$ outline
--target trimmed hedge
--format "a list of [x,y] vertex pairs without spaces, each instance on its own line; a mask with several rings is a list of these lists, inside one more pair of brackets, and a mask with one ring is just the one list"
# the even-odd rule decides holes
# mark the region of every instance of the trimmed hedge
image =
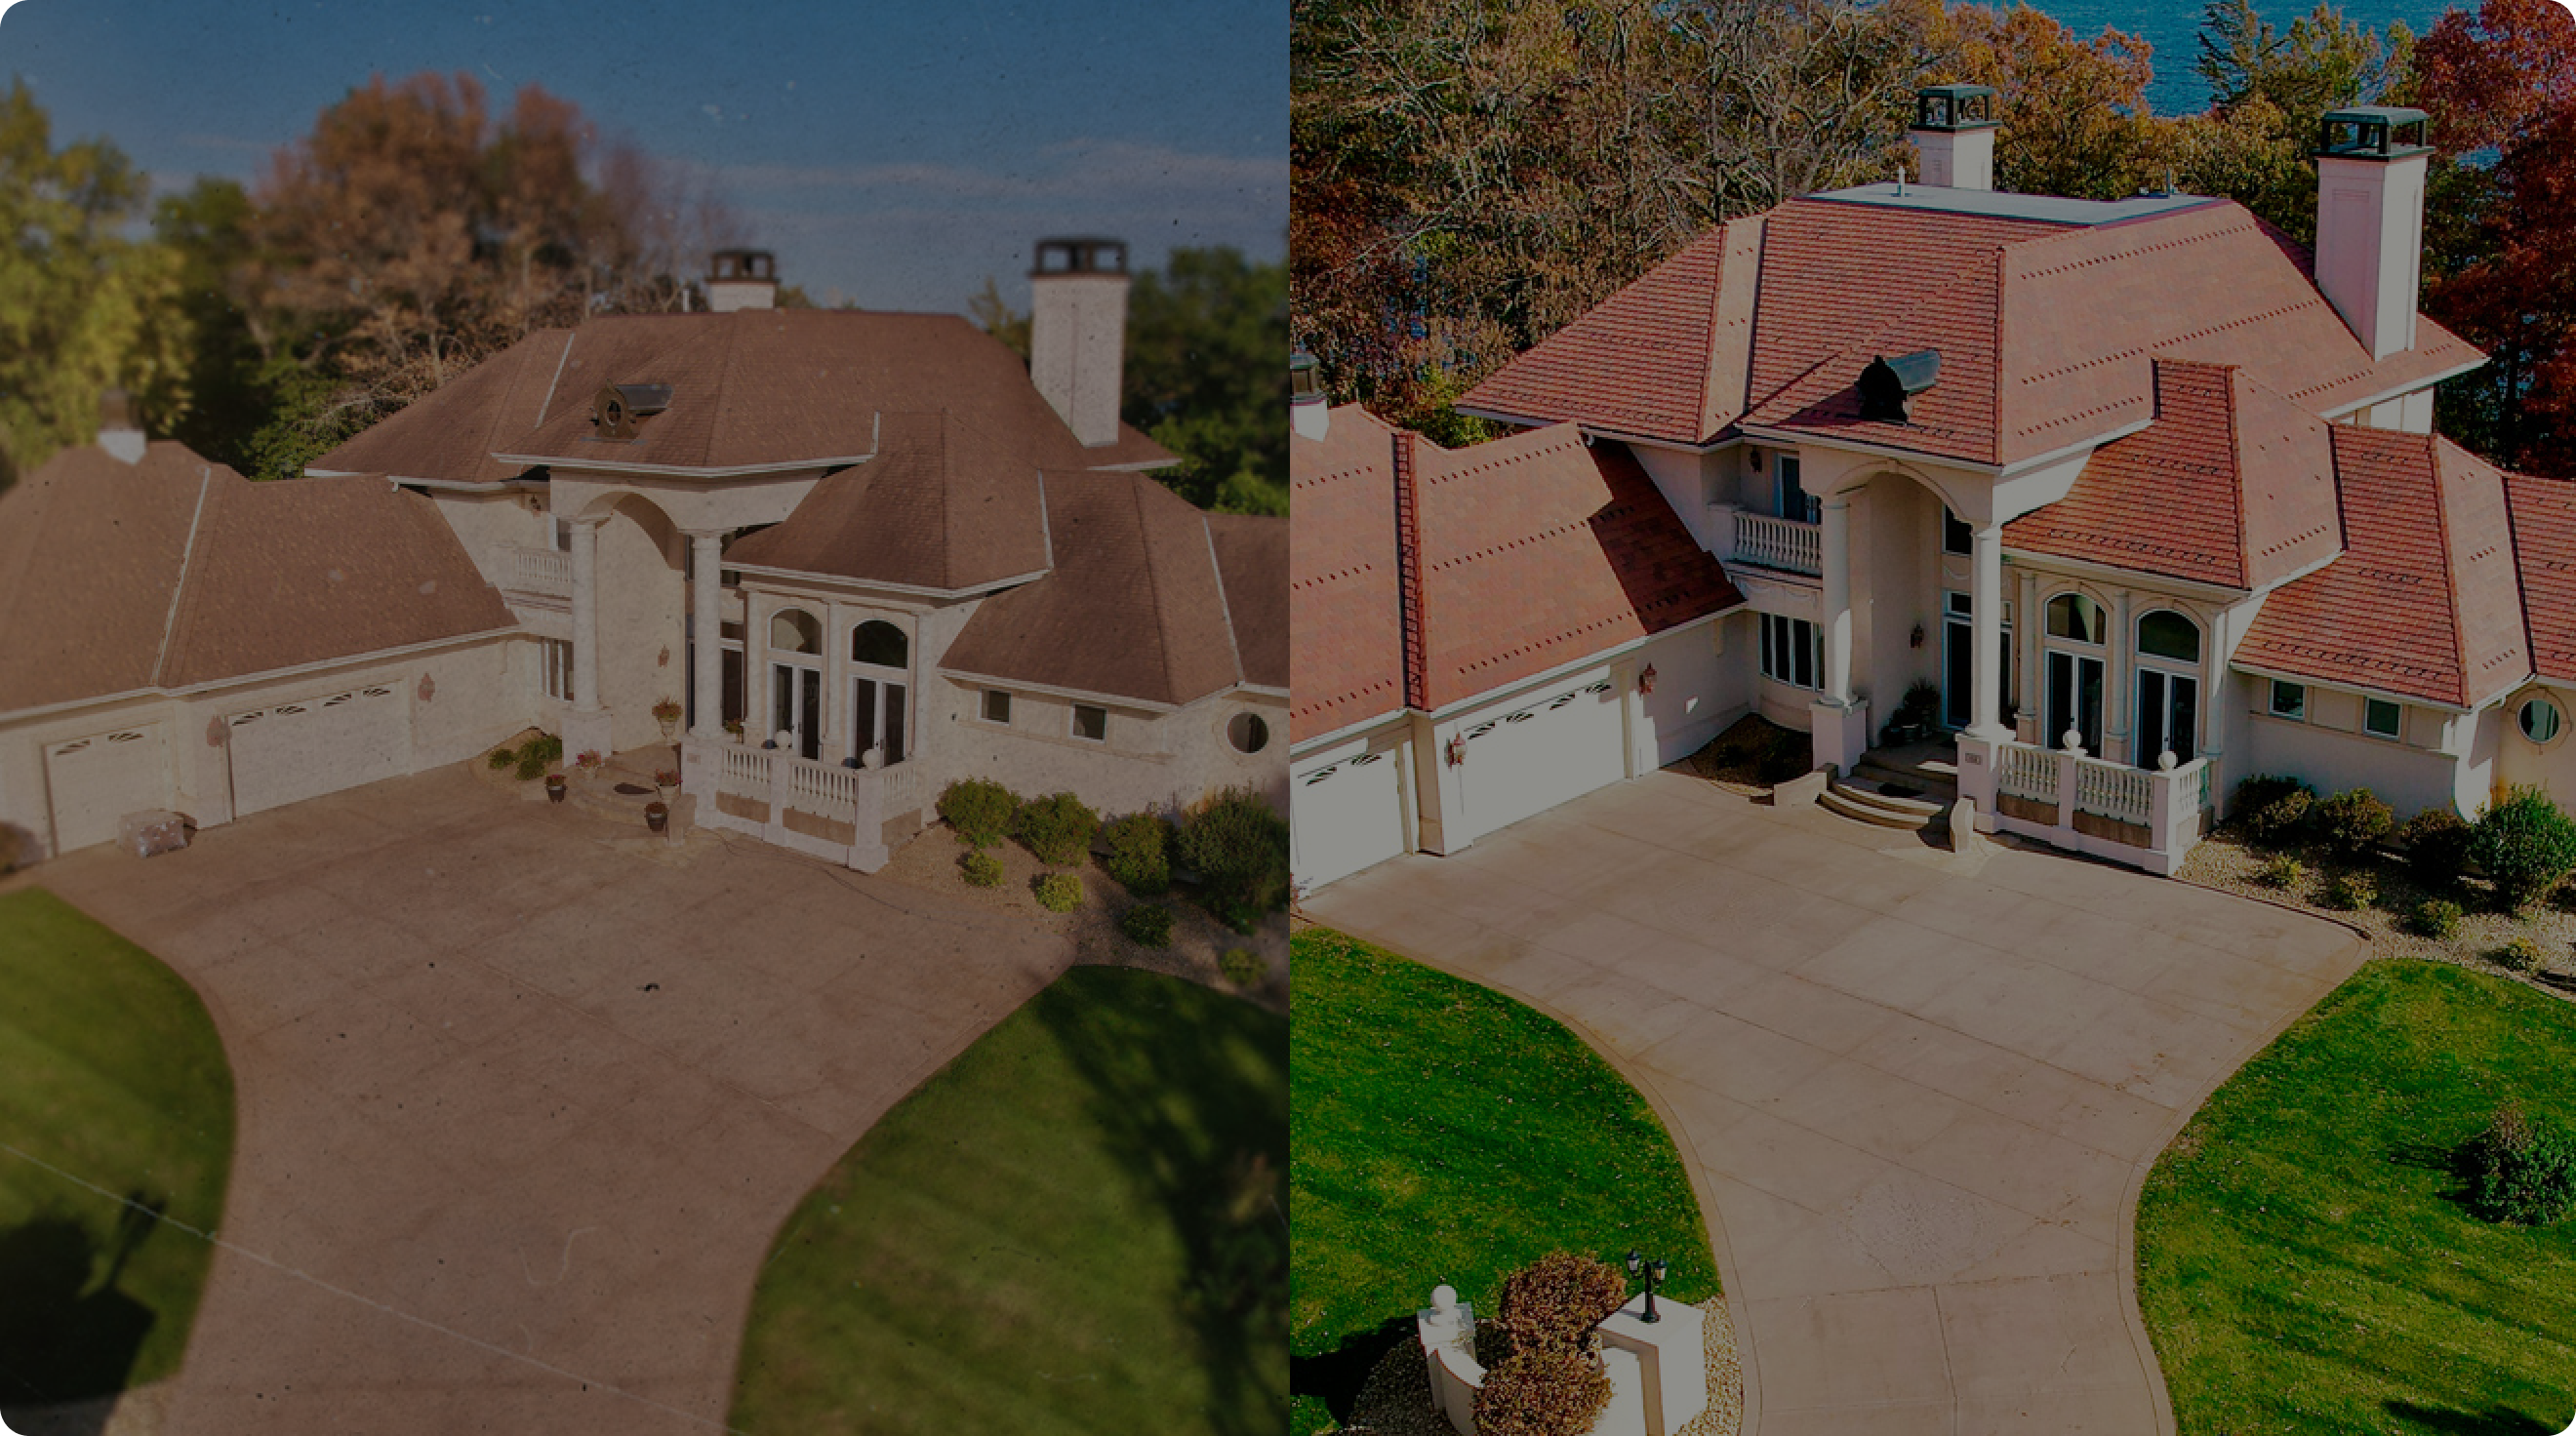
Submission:
[[1040,906],[1052,912],[1069,913],[1080,905],[1083,895],[1082,885],[1079,877],[1071,873],[1049,873],[1040,877],[1035,884],[1035,895]]
[[2472,1211],[2488,1221],[2530,1226],[2550,1225],[2566,1217],[2576,1205],[2576,1143],[2555,1126],[2530,1119],[2519,1107],[2509,1104],[2497,1110],[2487,1129],[2462,1146],[2456,1157],[2469,1186],[2468,1202]]
[[1626,1276],[1615,1266],[1586,1255],[1557,1250],[1506,1277],[1499,1294],[1497,1323],[1515,1355],[1551,1352],[1588,1352],[1593,1328],[1626,1300]]
[[2576,823],[2539,787],[2517,786],[2510,789],[2473,824],[2468,855],[2493,882],[2499,904],[2509,911],[2522,911],[2551,893],[2576,867]]
[[1480,1436],[1579,1436],[1590,1431],[1611,1400],[1612,1386],[1597,1357],[1587,1352],[1554,1351],[1517,1354],[1490,1369],[1473,1402],[1474,1426]]
[[990,780],[968,779],[950,783],[937,800],[936,811],[952,827],[961,843],[978,849],[998,845],[1010,834],[1021,803],[1018,797],[1002,784]]
[[2417,904],[2410,914],[2409,925],[2417,934],[2433,939],[2447,939],[2456,935],[2463,915],[2460,904],[2444,899],[2428,899]]
[[1102,863],[1111,876],[1136,897],[1153,897],[1169,890],[1171,883],[1170,850],[1172,837],[1170,825],[1154,813],[1140,812],[1120,817],[1105,824],[1103,835],[1107,850]]
[[2438,890],[2456,888],[2465,872],[2472,832],[2470,824],[2449,807],[2431,807],[2413,816],[2398,830],[2397,839],[2405,851],[2405,860],[2411,874],[2424,886]]
[[1289,825],[1258,792],[1247,787],[1228,788],[1208,800],[1189,816],[1178,836],[1177,851],[1181,864],[1199,873],[1211,905],[1220,917],[1240,931],[1248,931],[1261,915],[1285,907],[1289,884]]
[[971,850],[962,858],[961,867],[965,881],[970,887],[995,888],[1002,885],[1006,876],[1003,865],[999,859],[981,850]]
[[2314,802],[2306,813],[2306,829],[2336,853],[2348,859],[2360,858],[2387,838],[2395,826],[2391,807],[2365,787],[2342,791]]
[[1015,836],[1039,860],[1051,866],[1069,866],[1082,862],[1101,826],[1099,815],[1072,792],[1063,791],[1021,804],[1014,823]]

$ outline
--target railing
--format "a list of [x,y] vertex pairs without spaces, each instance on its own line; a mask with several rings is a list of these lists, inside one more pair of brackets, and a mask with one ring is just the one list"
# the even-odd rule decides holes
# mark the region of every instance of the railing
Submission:
[[1980,829],[1999,828],[2170,875],[2202,835],[2215,782],[2213,761],[2201,757],[2168,769],[2148,769],[2014,741],[1992,742],[1964,734],[1959,741],[1959,792],[1976,803]]
[[1728,559],[1735,562],[1815,577],[1821,573],[1820,526],[1739,509],[1732,511],[1733,531]]
[[[807,760],[789,752],[693,739],[683,747],[686,787],[700,793],[700,822],[748,833],[782,845],[845,861],[863,871],[876,871],[887,858],[881,832],[886,815],[914,811],[917,785],[907,764],[894,771],[856,768]],[[788,823],[790,811],[849,826],[847,842],[823,839]],[[746,800],[765,809],[765,818],[724,811],[717,796]]]
[[2146,825],[2153,811],[2153,779],[2147,771],[2099,759],[2079,757],[2076,761],[2076,810],[2131,824]]
[[2014,797],[2052,803],[2057,795],[2059,775],[2056,756],[2035,746],[2010,743],[1998,747],[1997,754],[1997,774],[1999,790]]
[[786,758],[789,770],[790,805],[827,816],[840,817],[854,811],[858,801],[858,787],[865,775],[863,770],[823,765],[790,756]]
[[732,744],[715,749],[720,756],[719,776],[720,792],[766,802],[772,791],[772,768],[776,753]]
[[554,549],[512,545],[504,547],[506,587],[519,591],[561,597],[570,595],[572,586],[571,555]]

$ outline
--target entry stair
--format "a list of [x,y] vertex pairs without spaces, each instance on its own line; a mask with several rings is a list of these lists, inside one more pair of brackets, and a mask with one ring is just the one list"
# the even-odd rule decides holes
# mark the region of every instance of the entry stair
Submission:
[[1838,815],[1879,826],[1934,835],[1947,830],[1949,810],[1957,795],[1954,750],[1946,741],[1879,750],[1865,754],[1849,775],[1834,774],[1818,797],[1819,804]]

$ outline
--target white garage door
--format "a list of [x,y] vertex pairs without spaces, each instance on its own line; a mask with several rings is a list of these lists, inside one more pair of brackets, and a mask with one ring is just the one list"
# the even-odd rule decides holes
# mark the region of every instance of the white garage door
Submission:
[[1299,774],[1293,789],[1292,828],[1297,879],[1308,891],[1402,853],[1404,844],[1400,782],[1401,765],[1389,751],[1360,754],[1331,766]]
[[233,715],[228,720],[235,815],[240,816],[409,772],[408,708],[395,688],[380,686],[339,692],[263,710]]
[[56,852],[66,852],[116,838],[121,817],[136,811],[167,808],[172,800],[165,729],[156,723],[47,746],[45,753]]
[[1622,697],[1606,679],[1552,692],[1508,714],[1480,722],[1466,731],[1467,755],[1461,777],[1464,808],[1475,833],[1479,836],[1626,777]]

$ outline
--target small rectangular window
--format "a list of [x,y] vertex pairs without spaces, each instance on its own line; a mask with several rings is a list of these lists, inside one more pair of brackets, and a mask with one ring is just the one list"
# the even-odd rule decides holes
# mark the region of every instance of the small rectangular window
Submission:
[[571,548],[571,525],[567,520],[555,516],[551,521],[553,549],[562,552],[569,552]]
[[2300,721],[2305,720],[2305,686],[2275,679],[2271,684],[2270,713],[2274,716]]
[[2402,731],[2403,707],[2398,702],[2377,698],[2366,698],[2363,722],[2364,730],[2374,736],[2393,739],[2399,737]]
[[1075,737],[1092,741],[1106,741],[1106,711],[1100,707],[1076,704],[1072,710],[1072,732]]
[[1944,553],[1963,556],[1974,556],[1974,532],[1970,525],[1959,518],[1944,505],[1943,512],[1943,534],[1942,545]]
[[997,690],[985,690],[982,696],[982,715],[985,721],[1008,725],[1011,720],[1011,694]]

